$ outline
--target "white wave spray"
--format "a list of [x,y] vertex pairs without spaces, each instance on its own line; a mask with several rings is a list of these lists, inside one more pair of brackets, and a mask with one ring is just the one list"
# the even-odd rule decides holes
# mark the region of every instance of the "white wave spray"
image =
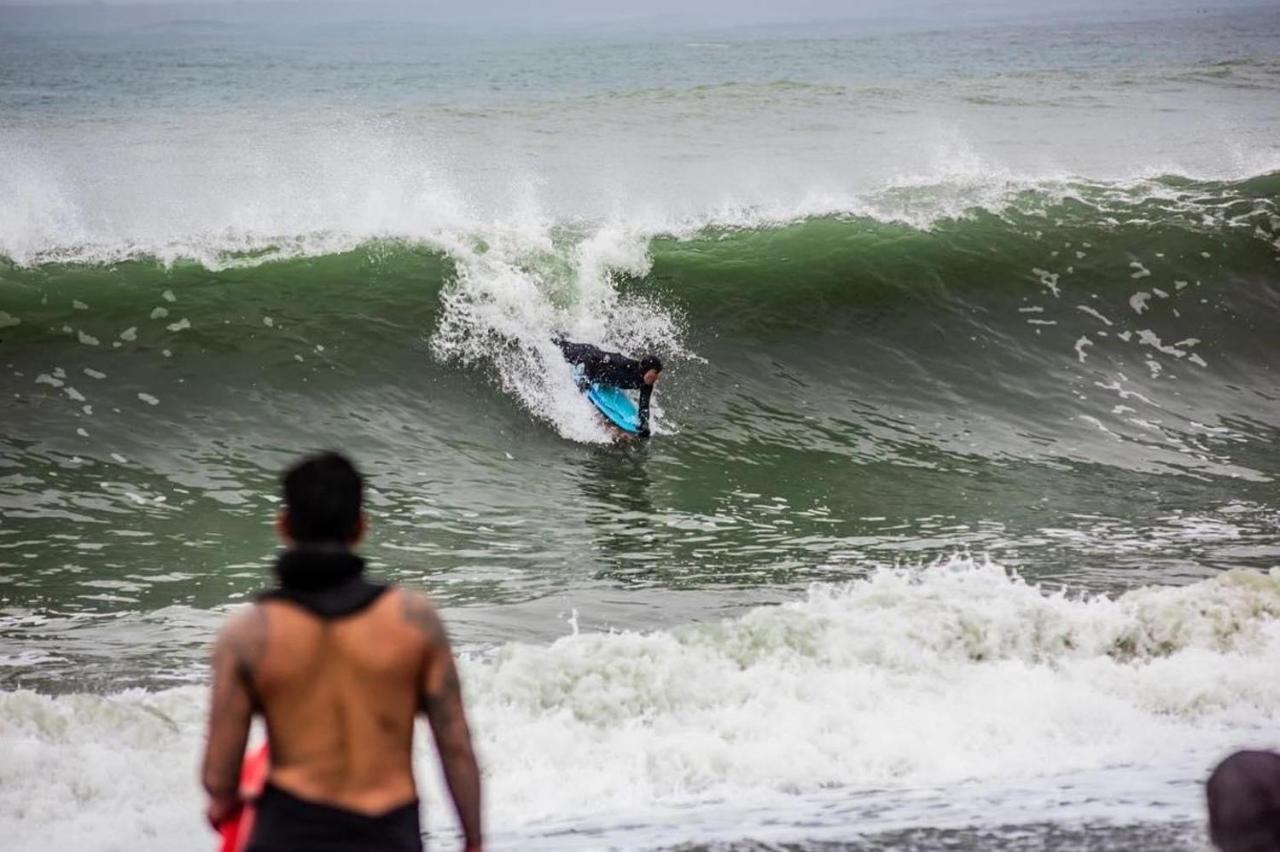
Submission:
[[[623,845],[683,841],[678,825],[662,825],[676,807],[728,837],[748,830],[735,813],[786,806],[792,838],[821,831],[805,803],[868,796],[877,805],[859,818],[858,831],[883,827],[893,806],[922,798],[955,805],[984,790],[967,813],[949,814],[952,820],[1041,818],[1060,799],[1074,795],[1109,818],[1136,821],[1198,820],[1197,786],[1212,762],[1236,746],[1268,744],[1280,711],[1280,572],[1236,571],[1186,587],[1143,587],[1113,598],[1045,592],[990,564],[958,560],[923,570],[885,570],[846,585],[814,588],[805,600],[751,611],[738,618],[657,632],[570,635],[547,646],[507,645],[464,662],[464,681],[484,772],[495,848],[555,848],[556,831],[612,824],[632,826]],[[170,849],[200,832],[194,771],[200,740],[203,692],[183,689],[100,696],[0,692],[0,830],[21,850]],[[447,832],[449,808],[426,744],[418,744],[425,807],[436,833]]]

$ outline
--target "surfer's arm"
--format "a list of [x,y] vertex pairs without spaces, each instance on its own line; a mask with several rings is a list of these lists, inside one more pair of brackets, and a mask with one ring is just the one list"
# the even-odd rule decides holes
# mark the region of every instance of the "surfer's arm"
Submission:
[[481,780],[464,708],[456,665],[444,628],[434,607],[424,595],[406,592],[405,617],[422,631],[427,643],[420,687],[420,700],[434,737],[445,779],[456,808],[465,839],[465,852],[479,852],[482,848],[481,811]]
[[650,415],[650,399],[653,389],[651,385],[643,385],[640,389],[638,407],[638,418],[639,426],[637,433],[639,437],[646,438],[650,437],[650,429],[649,425]]
[[202,781],[209,798],[206,815],[215,828],[240,806],[239,780],[254,707],[249,678],[260,654],[264,631],[261,613],[256,606],[235,616],[224,626],[215,643],[211,660],[212,680],[208,732],[202,770]]

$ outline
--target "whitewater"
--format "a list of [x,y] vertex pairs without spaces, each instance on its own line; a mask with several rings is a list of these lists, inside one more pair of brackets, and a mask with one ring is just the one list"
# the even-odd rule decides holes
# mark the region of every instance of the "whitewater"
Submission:
[[[882,570],[846,585],[815,587],[805,598],[727,619],[655,632],[571,633],[545,646],[514,643],[468,654],[462,669],[499,848],[639,848],[661,844],[692,823],[710,839],[732,840],[744,829],[760,839],[785,838],[776,821],[804,821],[809,837],[841,839],[924,823],[936,829],[968,825],[994,805],[1003,821],[1054,819],[1122,824],[1193,820],[1204,771],[1223,750],[1243,743],[1266,744],[1280,713],[1280,689],[1270,675],[1280,661],[1280,575],[1237,572],[1183,588],[1139,588],[1113,599],[1037,588],[994,564],[958,559],[913,570]],[[6,829],[18,848],[162,849],[201,830],[193,767],[201,742],[204,702],[199,686],[104,695],[7,692],[3,697]],[[433,837],[448,838],[452,820],[434,760],[420,738],[417,761]],[[724,826],[726,811],[746,823]]]

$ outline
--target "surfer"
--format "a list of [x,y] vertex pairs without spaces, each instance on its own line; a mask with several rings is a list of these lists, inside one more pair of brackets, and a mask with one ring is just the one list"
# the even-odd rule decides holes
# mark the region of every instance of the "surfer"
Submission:
[[638,360],[630,358],[620,353],[605,351],[591,344],[569,342],[560,336],[552,340],[561,350],[566,362],[583,367],[583,380],[627,390],[639,389],[638,416],[640,425],[636,435],[646,439],[650,434],[649,423],[650,401],[654,387],[663,369],[663,363],[656,354],[649,354]]
[[286,472],[277,530],[286,547],[274,565],[278,585],[227,621],[214,646],[208,735],[202,775],[209,798],[207,817],[216,826],[242,806],[237,785],[252,716],[264,716],[270,751],[270,769],[248,845],[249,852],[307,849],[422,852],[419,805],[411,761],[415,714],[425,711],[464,834],[466,852],[481,851],[480,782],[453,657],[442,623],[427,595],[365,579],[363,560],[353,552],[366,529],[361,476],[349,460],[333,452],[306,457]]

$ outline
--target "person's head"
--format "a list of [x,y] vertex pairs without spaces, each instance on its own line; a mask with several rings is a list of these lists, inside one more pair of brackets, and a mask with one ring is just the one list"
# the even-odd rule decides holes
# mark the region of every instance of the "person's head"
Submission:
[[1242,751],[1232,755],[1220,763],[1208,779],[1206,789],[1209,819],[1210,838],[1219,852],[1273,852],[1280,849],[1280,754],[1263,751]]
[[361,476],[351,461],[337,452],[328,451],[307,456],[294,464],[285,473],[282,480],[283,504],[277,520],[278,533],[289,544],[333,544],[351,546],[357,544],[366,528],[362,510],[363,498],[363,484]]
[[652,386],[656,383],[663,369],[663,364],[659,357],[654,354],[649,354],[640,360],[640,367],[642,378],[645,384]]

